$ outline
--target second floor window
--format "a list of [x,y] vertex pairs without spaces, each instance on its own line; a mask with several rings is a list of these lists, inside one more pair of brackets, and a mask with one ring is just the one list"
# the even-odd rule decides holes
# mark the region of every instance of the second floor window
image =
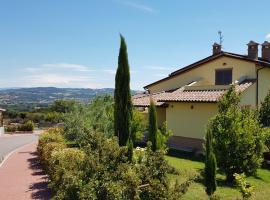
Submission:
[[218,69],[216,70],[215,79],[215,84],[218,85],[228,85],[232,83],[232,69]]

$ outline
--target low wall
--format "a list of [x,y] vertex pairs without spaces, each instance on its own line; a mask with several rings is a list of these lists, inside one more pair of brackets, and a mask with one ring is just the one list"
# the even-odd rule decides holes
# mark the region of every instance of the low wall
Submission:
[[4,134],[4,127],[0,127],[0,135]]

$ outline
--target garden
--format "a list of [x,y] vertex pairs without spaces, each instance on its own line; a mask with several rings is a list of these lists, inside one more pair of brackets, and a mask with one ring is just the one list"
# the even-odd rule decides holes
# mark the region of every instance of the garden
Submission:
[[[38,153],[42,166],[48,175],[49,185],[53,192],[53,198],[72,200],[80,199],[107,200],[145,200],[210,199],[267,199],[270,194],[270,172],[266,157],[270,149],[270,132],[268,128],[270,120],[270,92],[258,111],[249,107],[241,107],[240,102],[240,94],[236,92],[234,86],[219,100],[219,113],[210,120],[206,129],[204,156],[198,157],[190,153],[167,149],[166,142],[172,134],[165,122],[160,129],[157,125],[157,118],[155,104],[151,98],[147,119],[132,106],[129,82],[130,78],[126,44],[124,39],[121,35],[121,44],[118,61],[118,67],[115,79],[115,91],[114,98],[110,96],[103,96],[96,98],[90,105],[74,104],[71,109],[61,115],[62,126],[49,129],[40,136],[38,147]],[[146,139],[145,148],[139,145]]]

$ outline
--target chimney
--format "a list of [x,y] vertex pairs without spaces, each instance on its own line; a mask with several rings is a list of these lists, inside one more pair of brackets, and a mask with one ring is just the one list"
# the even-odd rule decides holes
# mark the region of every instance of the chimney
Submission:
[[213,55],[217,55],[217,54],[221,53],[221,45],[216,43],[214,43],[213,46]]
[[258,46],[259,44],[251,40],[247,45],[248,45],[248,57],[251,59],[258,59]]
[[267,41],[265,41],[262,45],[262,59],[268,61],[270,61],[270,43]]

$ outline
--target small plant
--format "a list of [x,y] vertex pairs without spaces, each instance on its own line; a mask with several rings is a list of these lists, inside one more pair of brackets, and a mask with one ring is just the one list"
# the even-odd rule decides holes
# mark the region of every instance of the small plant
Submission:
[[252,186],[248,183],[247,183],[245,179],[246,177],[244,173],[240,174],[235,173],[234,175],[235,179],[235,181],[237,185],[240,189],[240,191],[244,200],[250,199],[250,198],[254,192],[254,186]]

